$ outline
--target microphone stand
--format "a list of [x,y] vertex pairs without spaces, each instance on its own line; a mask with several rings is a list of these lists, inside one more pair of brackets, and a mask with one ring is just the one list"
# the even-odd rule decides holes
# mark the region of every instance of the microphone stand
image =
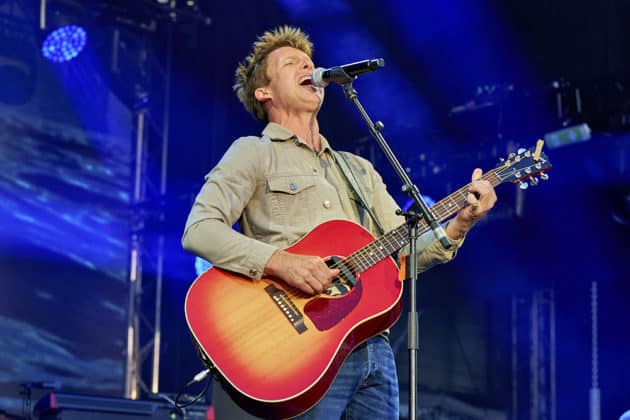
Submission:
[[419,321],[416,302],[417,258],[418,254],[416,241],[418,237],[418,223],[423,217],[445,249],[449,249],[451,245],[443,229],[439,224],[423,199],[417,186],[413,184],[407,173],[403,168],[386,141],[381,132],[384,127],[381,121],[373,122],[358,99],[358,93],[352,85],[354,78],[348,76],[346,81],[341,84],[347,98],[353,103],[368,126],[369,130],[403,183],[402,190],[412,198],[419,210],[418,212],[412,211],[404,212],[398,209],[397,214],[404,214],[409,230],[410,248],[408,265],[409,269],[408,280],[410,284],[408,323],[409,377],[409,419],[415,420],[417,416],[417,355],[419,346],[418,327]]

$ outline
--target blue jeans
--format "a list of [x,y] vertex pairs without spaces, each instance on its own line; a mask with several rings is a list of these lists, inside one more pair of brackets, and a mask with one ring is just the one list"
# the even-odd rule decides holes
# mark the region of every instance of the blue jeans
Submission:
[[312,408],[294,419],[304,420],[343,419],[398,419],[399,411],[399,399],[397,375],[393,352],[387,340],[381,336],[376,336],[363,343],[350,354],[324,397]]

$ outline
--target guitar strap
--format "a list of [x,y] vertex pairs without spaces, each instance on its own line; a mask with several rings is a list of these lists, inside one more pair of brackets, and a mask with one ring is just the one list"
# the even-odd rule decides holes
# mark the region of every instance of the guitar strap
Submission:
[[338,165],[362,206],[369,214],[375,223],[381,235],[383,235],[385,232],[381,224],[373,210],[369,205],[360,187],[356,177],[344,153],[333,151],[333,155]]

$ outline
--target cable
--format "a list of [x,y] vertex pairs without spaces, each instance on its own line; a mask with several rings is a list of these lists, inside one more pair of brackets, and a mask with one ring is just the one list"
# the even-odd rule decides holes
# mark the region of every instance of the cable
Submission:
[[157,396],[162,399],[166,401],[175,408],[175,409],[180,416],[184,419],[186,419],[187,415],[186,410],[183,408],[178,408],[176,402],[167,395],[162,393],[158,393]]
[[[193,404],[202,398],[208,391],[211,380],[208,376],[211,371],[210,369],[205,369],[194,376],[192,380],[187,383],[182,391],[177,394],[174,402],[174,406],[178,409],[182,409],[189,406]],[[202,391],[195,396],[189,401],[182,403],[181,404],[180,399],[185,395],[184,391],[192,385],[201,381],[207,379]]]

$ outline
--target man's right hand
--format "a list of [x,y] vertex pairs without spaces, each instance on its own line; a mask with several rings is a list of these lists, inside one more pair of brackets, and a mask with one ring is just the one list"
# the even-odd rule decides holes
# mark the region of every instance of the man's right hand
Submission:
[[331,269],[326,265],[325,260],[317,256],[309,256],[289,253],[283,250],[279,250],[274,252],[265,267],[265,274],[279,278],[291,286],[312,295],[321,293],[326,289],[331,286],[332,279],[339,274],[340,269]]

